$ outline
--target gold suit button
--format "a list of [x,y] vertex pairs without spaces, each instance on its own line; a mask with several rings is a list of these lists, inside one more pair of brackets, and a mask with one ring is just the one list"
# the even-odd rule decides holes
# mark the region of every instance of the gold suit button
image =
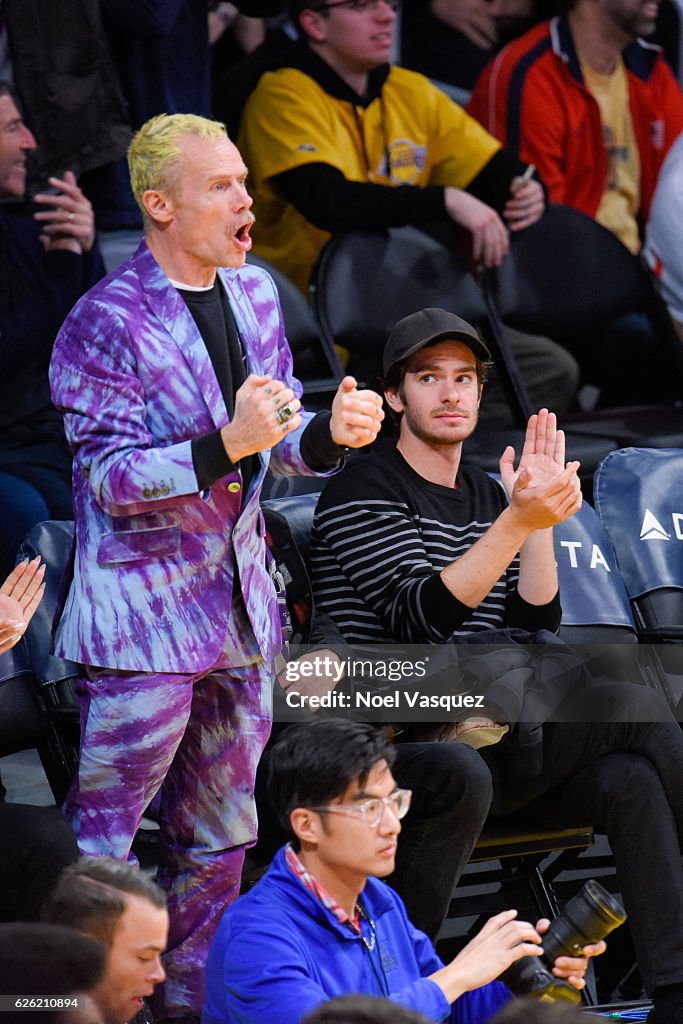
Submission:
[[241,485],[237,482],[232,482],[228,484],[228,491],[232,493],[238,493],[241,489]]

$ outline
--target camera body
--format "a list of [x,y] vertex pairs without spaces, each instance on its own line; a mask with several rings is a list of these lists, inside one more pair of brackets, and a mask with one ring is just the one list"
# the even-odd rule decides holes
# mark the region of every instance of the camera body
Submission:
[[517,961],[502,975],[502,979],[515,995],[532,997],[544,1001],[557,1001],[580,1002],[581,995],[574,987],[551,973],[554,961],[559,956],[579,957],[586,945],[599,942],[627,919],[622,902],[596,881],[592,879],[587,881],[577,895],[568,901],[561,915],[552,922],[542,941],[543,953],[541,957],[527,956]]

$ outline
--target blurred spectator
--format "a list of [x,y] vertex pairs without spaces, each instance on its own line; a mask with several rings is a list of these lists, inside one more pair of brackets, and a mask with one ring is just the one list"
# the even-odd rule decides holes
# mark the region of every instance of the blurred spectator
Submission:
[[328,1001],[316,1009],[305,1018],[302,1024],[428,1024],[428,1019],[423,1015],[389,1000],[377,997],[360,995],[349,995]]
[[598,1024],[604,1018],[585,1013],[584,1009],[575,1005],[560,1002],[554,1003],[543,1002],[531,999],[521,999],[509,1004],[492,1020],[490,1024]]
[[[434,79],[459,101],[463,102],[487,64],[500,49],[536,24],[561,12],[563,5],[562,0],[402,0],[401,47],[401,64]],[[680,28],[674,5],[668,0],[661,0],[655,40],[665,48],[667,58],[675,71],[678,58],[677,38]]]
[[244,90],[244,73],[245,60],[250,54],[264,43],[266,36],[266,25],[264,19],[243,15],[233,3],[212,1],[209,16],[209,40],[211,47],[211,78],[212,108],[214,116],[225,123],[231,138],[237,138],[241,113],[246,97]]
[[247,101],[264,73],[287,65],[294,46],[295,31],[286,19],[272,19],[275,24],[269,25],[263,43],[236,64],[225,75],[214,77],[212,101],[214,116],[226,124],[230,138],[238,139],[243,114]]
[[104,972],[105,954],[101,943],[82,935],[70,928],[46,924],[0,924],[0,994],[17,997],[53,997],[57,1002],[61,996],[71,1006],[36,1009],[20,1009],[2,1015],[5,1020],[20,1021],[24,1024],[103,1024],[103,1019],[91,995],[101,981]]
[[63,868],[77,860],[78,852],[75,835],[57,807],[4,802],[5,789],[0,782],[0,916],[6,920],[32,921],[38,920],[42,903],[56,881]]
[[[475,87],[468,109],[514,152],[536,165],[544,180],[551,200],[576,208],[612,230],[633,253],[638,251],[660,168],[667,151],[683,127],[683,95],[660,50],[638,37],[654,33],[658,3],[635,3],[631,0],[575,0],[567,14],[538,26],[505,48],[484,72]],[[670,397],[659,381],[646,381],[638,369],[644,361],[661,359],[661,351],[645,317],[632,314],[568,342],[581,363],[584,380],[600,388],[600,406],[666,401]]]
[[278,70],[263,75],[246,107],[239,144],[250,170],[256,217],[255,250],[279,267],[304,293],[316,256],[333,231],[451,220],[473,235],[475,257],[490,265],[498,265],[509,247],[503,217],[512,230],[519,230],[541,217],[545,201],[538,181],[513,182],[527,167],[510,154],[426,79],[388,64],[396,21],[397,0],[353,0],[353,6],[326,4],[307,5],[306,0],[297,0],[290,6],[302,36]]
[[659,49],[641,40],[654,32],[658,3],[635,4],[630,0],[575,0],[568,14],[539,25],[505,48],[477,81],[468,110],[513,152],[536,166],[547,187],[550,200],[576,207],[609,228],[634,252],[640,248],[639,230],[646,222],[660,167],[668,150],[683,127],[683,95]]
[[659,279],[663,296],[680,337],[683,342],[683,136],[680,136],[668,154],[660,173],[647,227],[644,254],[651,268]]
[[39,144],[29,159],[29,193],[46,186],[49,175],[62,177],[67,169],[77,175],[111,161],[124,154],[131,136],[124,102],[104,35],[99,0],[3,0],[0,4],[0,79],[13,82],[21,111],[38,138]]
[[[254,251],[274,264],[305,293],[316,257],[333,232],[411,224],[451,229],[454,224],[471,234],[475,259],[491,266],[500,264],[509,247],[508,230],[516,232],[535,222],[543,214],[544,198],[540,182],[520,180],[527,167],[502,147],[471,118],[423,76],[387,64],[393,43],[398,0],[351,0],[350,4],[310,4],[296,0],[289,6],[303,38],[284,51],[280,68],[264,73],[245,107],[239,146],[249,170],[256,222],[254,229]],[[570,354],[547,340],[515,336],[512,343],[534,402],[559,402],[563,411],[572,403],[578,372]],[[487,418],[510,418],[506,401],[500,391],[487,395]],[[353,365],[350,371],[371,376],[375,365]]]
[[460,91],[463,100],[491,58],[501,47],[550,13],[546,9],[554,4],[539,0],[425,0],[403,0],[401,32],[401,64]]
[[210,3],[208,18],[209,43],[212,48],[211,59],[212,71],[219,72],[252,51],[265,40],[265,24],[263,19],[242,15],[233,3],[220,1]]
[[[130,122],[134,131],[156,114],[181,112],[209,116],[211,109],[210,84],[210,61],[207,0],[105,0],[101,0],[104,25],[114,62],[127,103]],[[122,158],[114,164],[100,169],[85,177],[82,184],[95,209],[98,230],[110,231],[134,229],[140,235],[142,224],[140,212],[131,192],[126,161]],[[132,240],[127,248],[130,252],[135,246]],[[113,263],[106,257],[109,270]]]
[[82,858],[79,862],[66,869],[44,905],[42,918],[49,923],[65,925],[102,942],[106,949],[106,967],[102,979],[92,994],[106,1024],[125,1024],[143,1009],[143,997],[151,996],[156,985],[163,981],[165,976],[160,957],[166,946],[168,933],[168,916],[164,892],[137,867],[108,858]]
[[[12,569],[19,544],[32,526],[45,519],[71,519],[71,458],[63,431],[62,419],[51,403],[47,373],[53,343],[61,322],[76,301],[105,271],[96,247],[92,209],[69,170],[62,178],[50,177],[49,184],[56,194],[35,196],[41,208],[31,221],[0,211],[0,444],[0,579]],[[36,148],[36,141],[20,116],[9,84],[0,82],[0,200],[22,199],[25,189],[27,155]]]

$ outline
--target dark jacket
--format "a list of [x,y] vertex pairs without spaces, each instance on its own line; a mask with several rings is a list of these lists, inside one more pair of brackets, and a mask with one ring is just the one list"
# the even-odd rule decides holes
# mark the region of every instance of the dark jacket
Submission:
[[17,446],[50,436],[63,436],[61,415],[52,406],[47,375],[54,340],[65,317],[80,296],[104,275],[104,266],[98,248],[85,255],[60,250],[45,252],[39,239],[40,229],[37,223],[2,212],[0,217],[0,363],[3,372],[0,381],[0,426],[3,446]]
[[77,175],[112,161],[125,153],[131,135],[124,101],[103,31],[99,0],[3,0],[2,9],[6,24],[15,85],[24,118],[40,144],[34,158],[29,191],[38,191],[49,175],[62,176],[65,170],[71,170]]

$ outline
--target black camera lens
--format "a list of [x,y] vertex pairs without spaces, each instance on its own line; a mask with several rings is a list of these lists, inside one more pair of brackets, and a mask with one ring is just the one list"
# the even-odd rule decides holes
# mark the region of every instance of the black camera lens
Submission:
[[626,913],[619,898],[611,894],[595,880],[588,880],[582,888],[565,906],[561,916],[552,922],[548,931],[543,937],[544,958],[551,963],[559,956],[580,956],[584,946],[598,942],[626,920]]
[[567,902],[560,917],[553,921],[542,938],[543,956],[539,958],[531,956],[522,958],[512,965],[501,977],[516,995],[527,995],[547,1001],[563,1000],[580,1002],[580,993],[571,986],[551,974],[553,963],[558,956],[579,957],[585,945],[597,943],[627,919],[622,902],[594,880],[588,880],[577,895]]

